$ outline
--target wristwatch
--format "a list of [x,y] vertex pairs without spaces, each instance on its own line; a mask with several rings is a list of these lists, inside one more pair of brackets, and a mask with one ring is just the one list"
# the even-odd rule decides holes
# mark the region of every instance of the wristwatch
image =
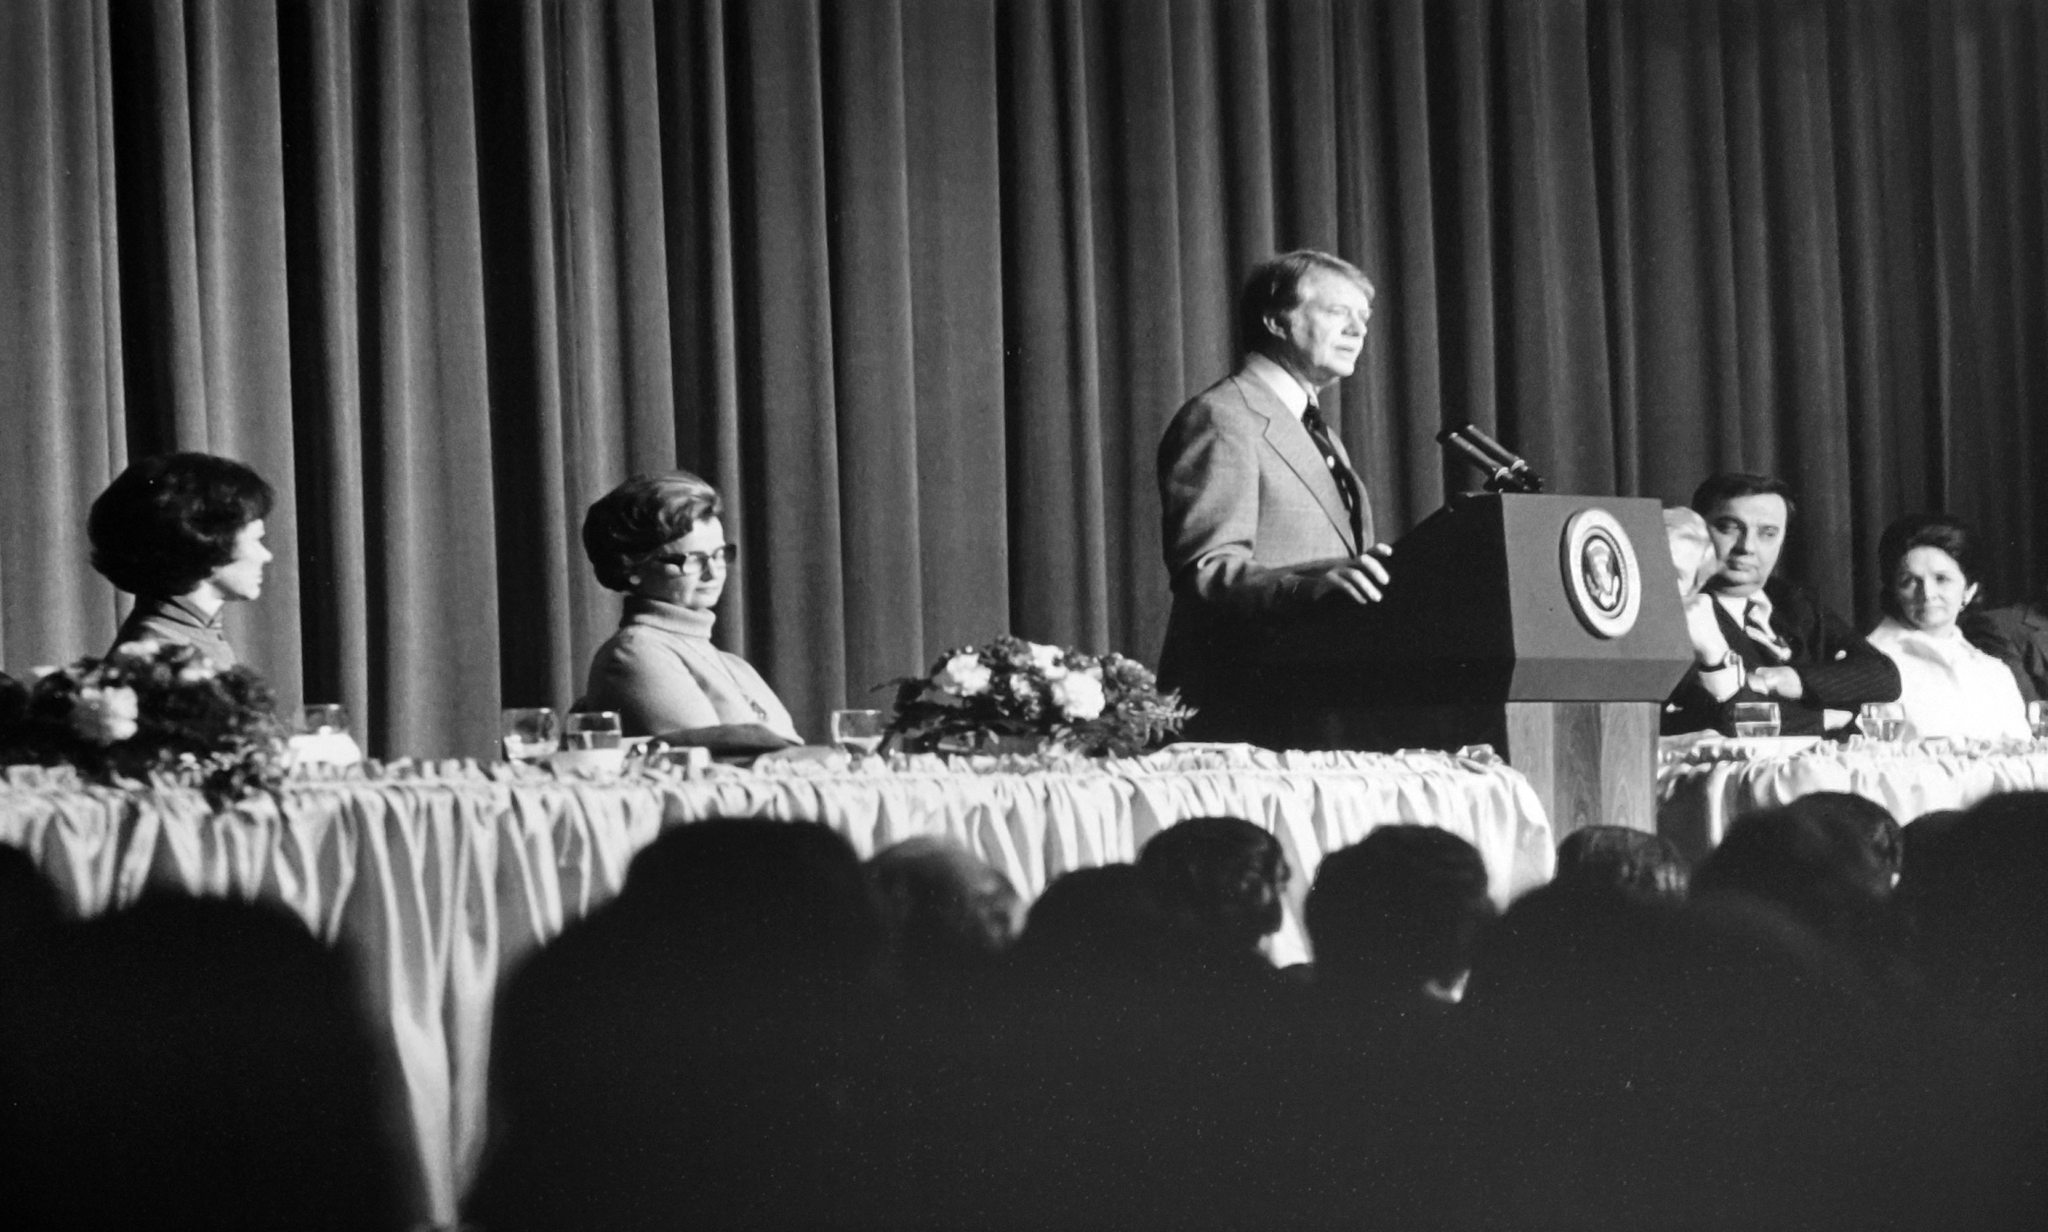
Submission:
[[1732,668],[1736,670],[1737,691],[1747,687],[1747,674],[1743,660],[1731,648],[1725,651],[1719,662],[1709,665],[1696,663],[1697,669],[1703,674],[1723,671]]

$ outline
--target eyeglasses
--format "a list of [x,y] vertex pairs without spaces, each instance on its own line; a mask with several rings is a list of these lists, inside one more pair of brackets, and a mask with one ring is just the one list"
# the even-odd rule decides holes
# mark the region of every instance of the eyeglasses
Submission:
[[648,563],[674,566],[687,574],[700,574],[714,566],[721,570],[731,565],[735,560],[739,550],[738,543],[726,543],[715,549],[676,554],[659,554],[647,558]]

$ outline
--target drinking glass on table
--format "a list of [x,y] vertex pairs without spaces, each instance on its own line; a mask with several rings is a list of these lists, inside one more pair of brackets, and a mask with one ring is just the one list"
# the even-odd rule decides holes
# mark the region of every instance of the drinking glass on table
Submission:
[[847,709],[833,711],[830,718],[830,729],[833,743],[844,752],[857,757],[869,756],[878,751],[886,736],[886,726],[880,711],[865,709]]
[[2032,735],[2037,740],[2048,740],[2048,701],[2036,700],[2027,703],[2027,714]]
[[560,745],[560,730],[556,712],[550,707],[531,707],[527,708],[508,708],[501,711],[501,736],[503,753],[507,760],[517,762],[532,762],[541,760],[554,753]]
[[1776,702],[1738,702],[1731,707],[1731,717],[1734,735],[1739,738],[1776,737],[1780,730],[1780,709]]
[[622,747],[623,739],[620,715],[614,711],[572,712],[567,719],[564,746],[568,750],[587,749],[614,749]]
[[1903,706],[1899,702],[1885,703],[1866,703],[1861,706],[1859,716],[1859,727],[1863,734],[1874,740],[1893,742],[1899,740],[1903,734],[1905,721]]
[[303,705],[301,713],[301,733],[308,735],[349,735],[349,719],[345,706],[335,703],[322,703]]

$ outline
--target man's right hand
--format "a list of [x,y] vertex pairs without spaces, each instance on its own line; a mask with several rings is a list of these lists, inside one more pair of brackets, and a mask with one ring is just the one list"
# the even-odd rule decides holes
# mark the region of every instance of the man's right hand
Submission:
[[1318,600],[1330,595],[1339,595],[1362,606],[1380,601],[1391,578],[1382,560],[1392,554],[1391,546],[1379,543],[1354,560],[1333,567],[1314,578],[1314,597]]
[[1722,662],[1730,654],[1730,648],[1715,613],[1715,601],[1708,594],[1697,594],[1682,600],[1688,631],[1697,662],[1702,665]]

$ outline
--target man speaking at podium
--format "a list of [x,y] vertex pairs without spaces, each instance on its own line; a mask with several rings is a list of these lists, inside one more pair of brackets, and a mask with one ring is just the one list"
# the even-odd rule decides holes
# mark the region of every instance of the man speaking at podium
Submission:
[[1327,253],[1303,250],[1277,256],[1256,267],[1246,280],[1236,313],[1242,366],[1179,408],[1157,452],[1165,555],[1174,599],[1160,662],[1160,682],[1199,710],[1184,733],[1191,739],[1234,740],[1257,735],[1252,716],[1263,701],[1240,665],[1259,626],[1325,601],[1367,604],[1379,601],[1390,578],[1383,561],[1391,549],[1374,540],[1372,512],[1364,485],[1318,410],[1318,391],[1353,372],[1365,341],[1375,289],[1358,267]]

